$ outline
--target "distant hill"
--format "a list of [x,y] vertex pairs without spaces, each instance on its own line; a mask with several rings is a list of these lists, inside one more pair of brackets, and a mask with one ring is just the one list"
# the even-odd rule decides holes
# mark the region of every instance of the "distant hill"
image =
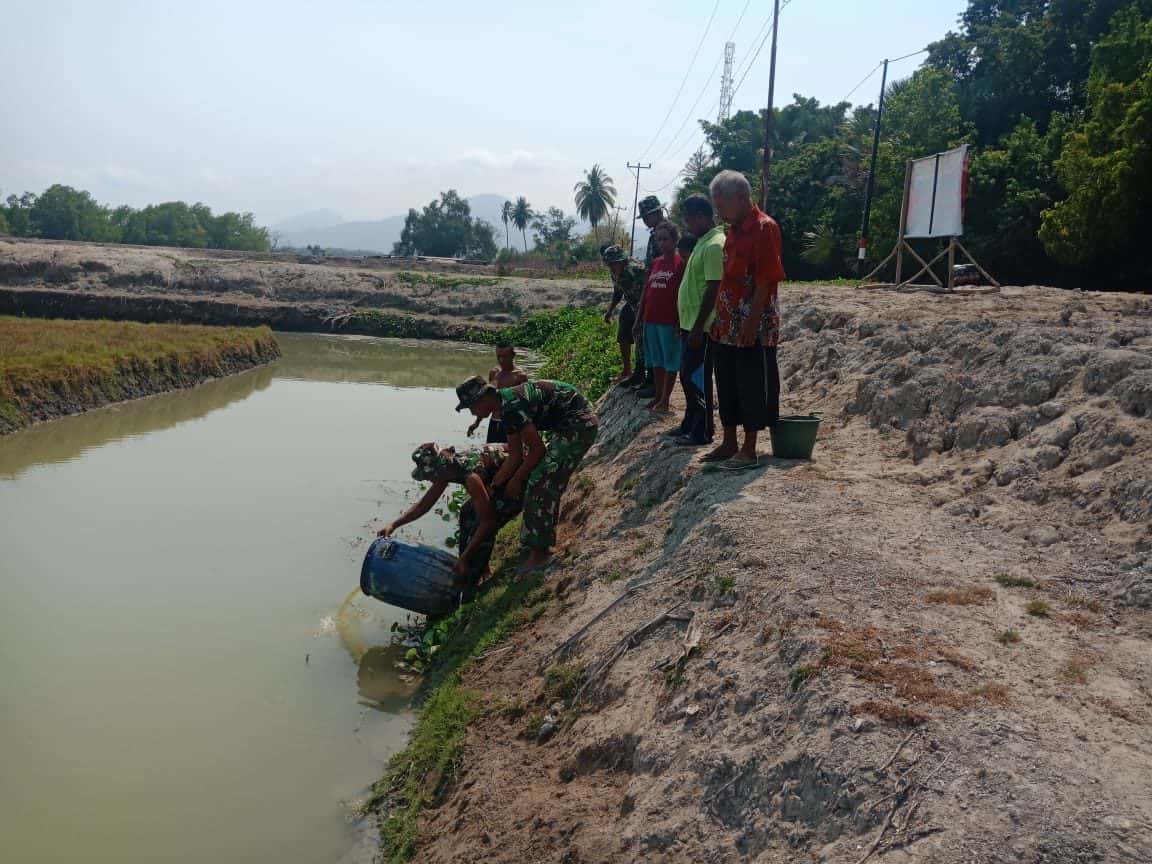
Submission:
[[[331,210],[317,210],[300,214],[273,226],[272,230],[279,234],[279,245],[302,248],[312,245],[318,245],[327,249],[352,249],[378,252],[386,254],[391,252],[393,244],[399,240],[407,213],[378,220],[362,221],[343,221],[339,214]],[[503,243],[503,226],[499,215],[506,197],[495,194],[478,194],[467,199],[472,210],[473,217],[487,220],[496,230],[498,247]]]

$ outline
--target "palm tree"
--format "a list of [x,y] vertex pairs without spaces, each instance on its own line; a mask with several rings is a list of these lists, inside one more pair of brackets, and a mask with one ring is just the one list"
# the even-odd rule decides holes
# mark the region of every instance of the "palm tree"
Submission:
[[585,173],[585,179],[574,185],[576,207],[580,216],[591,223],[598,243],[598,225],[615,205],[616,191],[612,180],[597,163]]
[[506,241],[505,248],[509,248],[510,244],[509,237],[509,222],[511,221],[513,212],[513,205],[511,201],[505,199],[501,211],[501,218],[506,230]]
[[535,214],[525,197],[519,196],[514,206],[510,217],[512,222],[522,233],[525,254],[527,252],[526,229],[534,218]]

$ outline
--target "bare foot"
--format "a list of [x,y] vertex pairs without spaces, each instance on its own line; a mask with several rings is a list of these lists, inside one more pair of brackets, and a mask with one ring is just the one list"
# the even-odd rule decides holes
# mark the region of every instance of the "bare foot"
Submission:
[[652,410],[658,413],[664,414],[671,413],[670,403],[666,402],[662,402],[652,406]]
[[658,405],[658,399],[653,399],[645,404],[645,408],[649,410],[653,410],[657,409]]
[[518,575],[525,575],[546,566],[550,559],[550,550],[532,550],[532,551],[518,570]]

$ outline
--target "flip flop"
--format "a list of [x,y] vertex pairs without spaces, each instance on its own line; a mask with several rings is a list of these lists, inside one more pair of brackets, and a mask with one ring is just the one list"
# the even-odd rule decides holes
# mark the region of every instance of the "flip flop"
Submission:
[[717,465],[719,470],[734,472],[738,472],[752,469],[757,467],[761,464],[758,459],[753,461],[733,458]]
[[732,458],[731,456],[717,455],[714,453],[709,453],[702,457],[700,461],[706,463],[720,463]]

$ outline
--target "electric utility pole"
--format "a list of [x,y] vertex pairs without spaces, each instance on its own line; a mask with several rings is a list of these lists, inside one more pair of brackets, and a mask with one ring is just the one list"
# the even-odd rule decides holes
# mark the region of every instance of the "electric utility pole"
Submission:
[[762,180],[761,209],[767,210],[768,194],[768,185],[771,155],[771,145],[774,105],[774,94],[777,48],[778,22],[780,7],[780,0],[774,0],[774,8],[772,30],[772,43],[771,47],[768,103],[765,124],[765,138],[762,165]]
[[634,171],[636,180],[635,187],[633,214],[633,219],[630,244],[630,258],[634,252],[635,226],[638,204],[639,179],[641,170],[648,170],[652,167],[651,163],[644,165],[637,163],[638,164],[627,163],[627,167],[631,173]]
[[861,231],[858,247],[857,260],[857,275],[866,259],[870,226],[870,212],[874,188],[875,176],[885,96],[886,82],[889,60],[885,59],[883,63],[882,80],[875,123],[870,164],[866,188]]

